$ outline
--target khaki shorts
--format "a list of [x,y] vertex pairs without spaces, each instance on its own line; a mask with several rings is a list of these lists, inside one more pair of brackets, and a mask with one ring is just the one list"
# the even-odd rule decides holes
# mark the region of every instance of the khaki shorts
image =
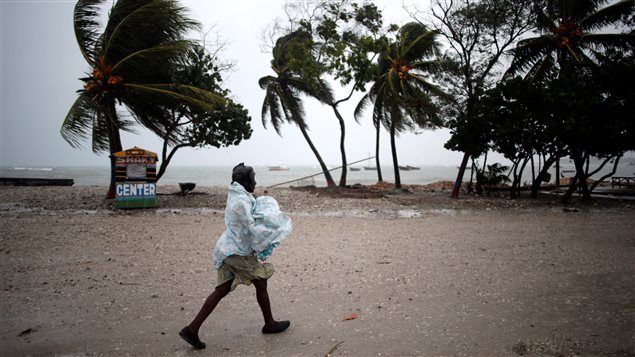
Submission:
[[224,259],[222,265],[218,271],[217,280],[217,286],[233,280],[231,288],[232,292],[238,284],[251,285],[253,279],[268,279],[274,274],[274,266],[270,263],[260,263],[255,255],[249,256],[244,256],[232,255]]

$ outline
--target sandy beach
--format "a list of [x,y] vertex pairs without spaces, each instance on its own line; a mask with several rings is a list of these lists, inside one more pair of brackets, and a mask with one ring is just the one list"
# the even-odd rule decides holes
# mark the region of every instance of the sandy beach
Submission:
[[262,319],[253,287],[241,287],[224,299],[200,331],[207,348],[197,352],[178,337],[177,332],[192,319],[215,284],[216,276],[210,252],[224,228],[225,187],[197,187],[192,195],[178,195],[178,186],[158,186],[157,209],[115,210],[111,201],[104,200],[105,187],[0,187],[0,257],[1,279],[0,356],[324,356],[330,352],[331,356],[635,356],[635,200],[599,199],[590,204],[574,201],[564,207],[555,196],[544,196],[536,200],[465,196],[457,200],[449,199],[449,191],[412,186],[408,191],[357,189],[344,190],[276,188],[255,193],[272,195],[294,222],[293,235],[275,250],[271,260],[277,269],[268,286],[275,318],[292,320],[290,329],[279,335],[261,335]]

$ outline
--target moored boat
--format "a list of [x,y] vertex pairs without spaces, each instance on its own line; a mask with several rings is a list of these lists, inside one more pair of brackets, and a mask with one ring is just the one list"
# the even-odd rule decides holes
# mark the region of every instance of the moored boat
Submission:
[[268,167],[269,171],[287,171],[289,170],[288,166],[284,165],[273,165],[275,166],[270,166]]

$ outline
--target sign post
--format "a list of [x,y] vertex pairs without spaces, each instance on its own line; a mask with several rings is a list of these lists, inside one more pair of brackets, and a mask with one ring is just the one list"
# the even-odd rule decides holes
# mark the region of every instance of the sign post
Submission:
[[115,208],[152,208],[156,207],[156,170],[157,154],[137,147],[134,147],[130,149],[114,153],[116,159],[115,170],[115,181],[116,185]]

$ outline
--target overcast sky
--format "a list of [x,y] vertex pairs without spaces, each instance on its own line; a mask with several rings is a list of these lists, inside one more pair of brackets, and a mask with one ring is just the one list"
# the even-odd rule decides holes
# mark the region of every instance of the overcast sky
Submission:
[[[54,167],[59,166],[108,165],[107,156],[93,154],[87,141],[83,149],[72,149],[59,134],[61,123],[77,96],[75,91],[83,85],[78,79],[89,69],[77,47],[72,24],[74,1],[40,0],[0,0],[1,24],[1,103],[0,131],[1,135],[0,166]],[[234,61],[237,65],[226,84],[236,99],[248,109],[252,118],[253,136],[236,147],[203,149],[182,149],[173,157],[172,165],[229,165],[243,161],[256,165],[264,165],[281,163],[289,165],[317,165],[315,158],[296,126],[288,125],[283,126],[281,138],[272,128],[265,129],[261,122],[260,111],[265,92],[258,87],[258,78],[273,73],[269,66],[271,54],[261,52],[260,32],[277,17],[282,17],[283,1],[219,0],[181,1],[190,11],[190,15],[202,23],[204,29],[217,28],[221,39],[230,43],[221,58]],[[447,129],[399,136],[397,145],[400,164],[421,165],[459,165],[462,154],[445,150],[442,145],[450,138]],[[312,139],[328,165],[339,166],[339,125],[331,109],[309,100],[306,104],[307,119]],[[349,163],[374,154],[374,129],[368,112],[358,125],[351,115],[360,95],[341,109],[347,124],[346,149]],[[153,134],[138,128],[136,135],[123,134],[122,142],[124,149],[136,146],[160,153],[162,142]],[[402,24],[409,21],[400,1],[385,0],[375,2],[384,12],[387,22]],[[383,164],[391,164],[388,134],[384,133],[381,139],[382,143],[380,157]]]

